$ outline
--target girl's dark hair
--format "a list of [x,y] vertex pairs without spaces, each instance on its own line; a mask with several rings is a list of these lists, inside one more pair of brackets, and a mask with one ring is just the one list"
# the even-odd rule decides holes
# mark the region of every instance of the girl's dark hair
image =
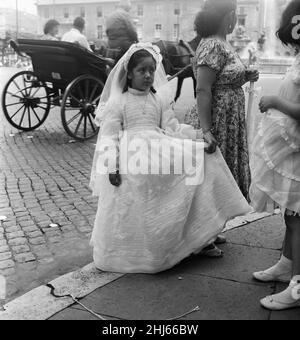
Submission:
[[207,0],[204,5],[202,11],[197,14],[194,24],[195,30],[199,38],[206,38],[210,36],[215,35],[219,30],[222,24],[224,16],[232,11],[236,11],[237,7],[237,0]]
[[[152,57],[156,65],[156,62],[151,53],[146,50],[142,49],[134,53],[131,58],[128,64],[127,68],[127,72],[129,73],[133,71],[139,64],[141,60],[145,58]],[[129,87],[131,86],[131,82],[130,79],[127,79],[127,83],[125,87],[123,92],[127,92]],[[151,88],[152,93],[156,93],[155,89],[153,88]]]
[[60,25],[59,22],[53,19],[50,20],[45,24],[44,29],[44,34],[46,35],[50,33],[53,28]]
[[298,0],[292,0],[288,5],[284,11],[282,15],[280,27],[277,32],[277,36],[281,41],[284,45],[290,45],[296,47],[300,47],[300,39],[298,39],[294,38],[292,33],[293,29],[296,25],[296,23],[293,23],[292,20],[296,15],[300,15],[300,1]]

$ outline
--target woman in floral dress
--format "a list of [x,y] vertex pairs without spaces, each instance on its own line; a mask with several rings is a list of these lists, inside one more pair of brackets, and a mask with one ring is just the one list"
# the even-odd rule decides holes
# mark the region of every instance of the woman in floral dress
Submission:
[[208,144],[207,153],[214,153],[218,144],[231,171],[243,194],[247,199],[250,183],[250,173],[245,114],[245,96],[242,87],[247,81],[257,81],[259,76],[257,71],[247,70],[238,55],[226,41],[226,36],[232,33],[236,24],[236,0],[209,0],[205,3],[203,11],[198,14],[195,23],[196,32],[202,39],[198,47],[194,61],[194,70],[197,81],[197,105],[187,114],[185,122],[192,125],[198,129],[202,128],[206,140]]

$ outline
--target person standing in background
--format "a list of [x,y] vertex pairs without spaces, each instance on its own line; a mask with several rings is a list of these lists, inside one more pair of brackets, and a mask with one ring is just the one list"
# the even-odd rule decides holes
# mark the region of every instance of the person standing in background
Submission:
[[138,42],[138,36],[136,27],[129,12],[130,12],[131,8],[131,4],[130,0],[121,0],[119,4],[118,8],[112,15],[107,18],[106,25],[106,32],[108,39],[108,47],[111,49],[120,49],[119,58],[126,53],[131,45]]
[[255,70],[248,70],[238,55],[227,41],[227,36],[233,33],[237,22],[237,0],[207,0],[202,11],[197,16],[195,22],[196,32],[201,39],[194,61],[194,71],[197,82],[197,103],[187,115],[184,121],[198,129],[202,128],[205,139],[208,145],[207,152],[212,154],[219,147],[236,181],[245,197],[249,200],[249,187],[251,182],[245,113],[245,96],[242,86],[249,82],[256,82],[259,78],[259,73]]

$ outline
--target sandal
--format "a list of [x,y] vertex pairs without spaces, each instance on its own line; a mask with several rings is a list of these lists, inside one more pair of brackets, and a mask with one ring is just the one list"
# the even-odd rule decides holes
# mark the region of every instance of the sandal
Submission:
[[224,256],[224,252],[213,244],[210,246],[209,246],[201,251],[200,254],[200,255],[211,258],[222,258]]
[[218,245],[225,244],[227,243],[227,240],[225,236],[221,235],[219,235],[214,243],[216,244],[214,245]]

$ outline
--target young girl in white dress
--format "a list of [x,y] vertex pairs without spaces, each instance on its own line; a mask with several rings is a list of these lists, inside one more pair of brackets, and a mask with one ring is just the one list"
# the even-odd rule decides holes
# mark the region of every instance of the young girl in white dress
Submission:
[[[265,282],[279,281],[291,283],[284,292],[265,298],[261,301],[262,306],[271,310],[282,310],[296,307],[300,307],[300,294],[299,290],[300,276],[300,55],[298,54],[294,64],[287,74],[282,84],[279,96],[269,96],[261,98],[260,107],[261,112],[265,114],[262,120],[258,134],[255,138],[253,146],[254,154],[251,161],[251,166],[253,182],[250,190],[252,203],[257,211],[272,211],[280,206],[284,214],[287,229],[284,244],[283,254],[279,262],[273,267],[262,272],[254,273],[255,279]],[[299,49],[300,45],[300,30],[293,18],[300,15],[300,1],[292,1],[283,13],[281,26],[278,32],[278,37],[284,44],[293,46]],[[298,36],[294,36],[296,32]]]
[[[202,133],[187,125],[180,125],[171,107],[168,92],[168,82],[162,66],[162,58],[158,48],[150,44],[137,44],[132,46],[111,73],[105,87],[98,110],[96,120],[101,127],[96,149],[91,179],[91,187],[94,194],[99,196],[99,205],[91,242],[94,249],[94,261],[97,268],[104,271],[126,273],[156,273],[169,269],[190,255],[201,251],[215,240],[225,224],[230,218],[248,213],[250,208],[240,191],[219,151],[212,155],[204,155],[205,143],[200,139]],[[195,166],[188,166],[180,173],[175,171],[176,165],[180,164],[182,152]],[[124,148],[124,144],[129,144],[136,141],[147,147],[139,155],[139,160],[131,147]],[[101,167],[103,154],[110,155],[114,162],[107,162],[106,172]],[[163,172],[161,162],[170,159],[170,173]],[[163,147],[171,143],[173,148],[172,158],[168,156]],[[146,151],[155,143],[159,143],[163,148],[151,148],[151,158]],[[144,167],[150,157],[151,170],[156,169],[155,174]],[[134,163],[137,168],[127,171]]]

